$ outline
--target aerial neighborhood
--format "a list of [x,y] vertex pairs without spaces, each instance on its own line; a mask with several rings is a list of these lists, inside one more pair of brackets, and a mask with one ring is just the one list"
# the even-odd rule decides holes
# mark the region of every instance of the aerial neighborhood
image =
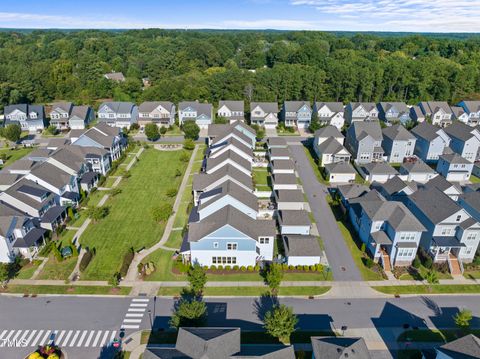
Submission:
[[[248,113],[242,100],[220,100],[216,106],[198,101],[183,101],[176,105],[169,101],[152,101],[139,104],[128,102],[103,102],[95,113],[92,107],[63,102],[46,105],[12,104],[4,108],[4,125],[19,124],[22,130],[34,135],[50,125],[67,134],[63,138],[54,138],[0,171],[0,202],[4,226],[0,258],[2,262],[10,262],[18,255],[34,258],[43,244],[46,231],[52,231],[66,219],[68,207],[77,207],[82,194],[92,190],[100,177],[108,175],[112,162],[118,159],[127,145],[126,129],[144,128],[150,123],[167,128],[193,120],[203,133],[207,146],[200,172],[193,175],[192,191],[194,204],[179,253],[185,263],[197,263],[203,266],[255,267],[262,263],[277,261],[291,265],[329,264],[311,220],[310,211],[286,137],[276,135],[275,129],[281,124],[311,136],[310,147],[319,169],[333,196],[339,200],[353,228],[372,259],[388,272],[398,266],[410,266],[420,250],[436,263],[446,263],[453,276],[463,272],[463,264],[473,261],[480,242],[479,202],[475,200],[479,187],[469,179],[480,172],[480,130],[477,126],[480,113],[480,101],[462,101],[453,107],[445,102],[428,101],[409,106],[402,102],[355,103],[326,102],[286,101],[281,105],[272,102],[252,102]],[[257,130],[263,127],[273,132],[259,148]],[[11,230],[19,220],[29,224],[20,230]],[[274,250],[276,238],[281,238],[280,250]],[[269,181],[264,184],[258,184],[258,178],[264,176]],[[113,74],[112,80],[123,81],[120,76]],[[315,121],[318,129],[308,134]]]

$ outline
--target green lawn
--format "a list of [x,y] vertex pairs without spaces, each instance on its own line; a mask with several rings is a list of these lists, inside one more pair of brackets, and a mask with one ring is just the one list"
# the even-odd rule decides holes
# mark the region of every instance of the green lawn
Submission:
[[[260,296],[264,294],[268,294],[268,288],[264,287],[206,287],[202,293],[206,296]],[[322,295],[329,291],[331,287],[323,287],[308,286],[304,287],[282,287],[279,291],[278,295],[293,296],[295,295],[300,296],[307,296]],[[179,296],[182,290],[180,287],[161,287],[157,294],[161,296]]]
[[384,280],[382,274],[369,268],[363,263],[362,259],[368,255],[361,251],[361,248],[352,236],[352,233],[355,233],[351,225],[348,221],[344,216],[340,209],[338,204],[334,203],[330,196],[326,196],[328,201],[331,209],[334,215],[337,220],[337,224],[342,234],[346,244],[349,249],[352,256],[356,265],[360,272],[364,280],[369,281]]
[[145,278],[145,281],[179,281],[186,280],[186,276],[182,274],[177,275],[172,272],[173,260],[172,258],[173,252],[160,249],[152,253],[144,259],[143,263],[154,262],[156,270],[149,276]]
[[34,261],[28,263],[22,267],[16,275],[15,278],[18,279],[30,279],[36,270],[42,262],[41,260],[32,260]]
[[464,275],[465,278],[472,279],[480,279],[480,270],[465,270]]
[[169,237],[166,243],[165,244],[166,247],[175,248],[180,248],[183,239],[182,234],[182,230],[176,230],[171,232]]
[[4,148],[0,149],[0,155],[5,154],[7,155],[7,159],[8,160],[4,161],[4,166],[7,166],[11,164],[25,156],[34,150],[34,148],[32,147],[19,147],[18,149],[8,148]]
[[84,210],[80,210],[78,213],[78,218],[73,219],[73,220],[68,223],[68,226],[75,227],[80,227],[86,220],[88,218],[85,211]]
[[323,184],[328,185],[329,185],[329,183],[324,177],[320,170],[319,166],[318,165],[318,161],[316,157],[316,155],[311,147],[304,147],[304,151],[316,176],[318,181]]
[[[417,270],[418,270],[418,275],[413,275],[409,273],[405,273],[401,275],[399,279],[402,280],[422,280],[426,278],[426,276],[429,271],[428,269],[421,265]],[[436,271],[439,280],[440,279],[452,279],[452,276],[448,273],[441,273],[443,272]]]
[[88,201],[87,206],[92,207],[97,206],[97,205],[106,194],[108,194],[108,192],[106,191],[102,191],[96,190],[96,191],[88,195]]
[[471,174],[470,181],[473,183],[480,183],[480,178],[476,176],[472,175]]
[[269,179],[270,175],[268,169],[266,168],[255,168],[253,171],[253,178],[255,185],[256,188],[260,190],[270,190],[271,188],[271,180]]
[[403,342],[407,341],[412,342],[449,342],[470,333],[479,336],[480,334],[480,329],[472,329],[464,331],[457,329],[420,329],[416,330],[408,330],[400,334],[396,341]]
[[62,280],[66,280],[73,271],[75,267],[77,261],[77,257],[71,257],[62,261],[63,262],[57,262],[54,256],[50,255],[49,259],[40,274],[37,279]]
[[183,132],[178,126],[174,125],[168,128],[166,134],[163,136],[183,136]]
[[120,267],[124,254],[132,247],[136,250],[154,245],[161,237],[165,227],[165,223],[156,223],[151,216],[150,211],[161,203],[166,202],[173,204],[174,198],[166,197],[166,191],[173,187],[178,188],[182,177],[175,177],[176,169],[185,170],[187,163],[179,161],[182,151],[159,151],[152,148],[144,151],[137,165],[132,168],[130,178],[118,186],[123,190],[120,194],[108,200],[106,204],[110,207],[110,214],[98,223],[90,225],[83,234],[81,240],[82,244],[91,248],[96,248],[97,253],[85,272],[82,279],[93,280],[108,280]]
[[118,179],[117,177],[113,177],[109,176],[109,178],[108,176],[105,182],[102,186],[102,187],[106,187],[111,188],[116,180]]
[[473,284],[459,285],[440,285],[418,285],[396,286],[373,286],[372,288],[380,292],[387,294],[397,295],[404,294],[430,294],[453,293],[480,293],[480,285]]
[[13,293],[36,294],[57,294],[86,295],[92,295],[96,294],[105,295],[127,295],[131,292],[131,287],[122,287],[116,288],[105,286],[82,286],[40,285],[36,286],[28,285],[14,285],[10,284],[4,289],[0,289],[0,293]]
[[285,130],[281,128],[277,128],[277,132],[278,136],[300,136],[300,133],[295,129],[293,130],[295,131],[291,132],[285,129]]

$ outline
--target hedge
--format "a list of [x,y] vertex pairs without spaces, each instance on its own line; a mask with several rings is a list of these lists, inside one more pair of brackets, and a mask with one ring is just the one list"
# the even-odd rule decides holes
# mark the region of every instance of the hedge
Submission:
[[83,272],[87,267],[93,258],[94,254],[94,252],[90,250],[86,251],[82,258],[80,262],[79,267],[80,272]]
[[133,260],[134,256],[134,252],[133,248],[130,248],[126,254],[124,256],[122,265],[119,272],[120,276],[123,278],[127,275],[128,271],[130,265]]

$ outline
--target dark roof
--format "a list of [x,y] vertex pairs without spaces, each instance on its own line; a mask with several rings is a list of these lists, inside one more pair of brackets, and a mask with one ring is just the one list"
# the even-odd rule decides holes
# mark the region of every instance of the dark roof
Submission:
[[174,348],[151,348],[147,347],[143,353],[142,355],[142,359],[191,359],[191,357],[184,354]]
[[411,131],[416,137],[420,137],[428,141],[431,141],[438,137],[438,132],[443,130],[442,129],[425,121],[415,126]]
[[278,103],[274,102],[252,102],[250,105],[250,111],[253,111],[257,106],[261,107],[262,110],[268,114],[269,113],[278,113],[279,111],[278,107]]
[[278,199],[278,202],[305,202],[305,200],[302,191],[298,189],[294,190],[276,190],[275,192]]
[[239,111],[243,112],[244,110],[244,101],[240,100],[220,100],[219,103],[218,107],[219,109],[223,106],[225,105],[229,110],[239,112]]
[[224,208],[216,212],[199,222],[194,222],[189,224],[188,237],[188,242],[195,242],[201,239],[226,225],[229,225],[253,239],[257,240],[258,236],[274,236],[276,232],[275,222],[272,220],[259,220],[253,219],[242,212],[229,205]]
[[409,161],[402,163],[401,167],[400,168],[400,173],[427,173],[431,174],[435,172],[433,169],[420,159],[418,158],[414,161],[409,162]]
[[281,225],[294,226],[310,226],[311,222],[307,211],[303,210],[279,210],[279,218]]
[[286,157],[290,158],[291,154],[289,149],[288,147],[284,148],[278,147],[274,147],[269,149],[269,153],[270,157]]
[[454,154],[444,154],[439,156],[439,158],[451,164],[466,164],[470,165],[472,163],[456,153],[452,153]]
[[383,136],[388,138],[392,140],[393,141],[403,141],[414,140],[417,138],[412,134],[402,125],[398,124],[399,125],[395,125],[387,127],[383,129],[382,130]]
[[217,358],[226,358],[240,351],[240,328],[180,328],[178,334],[176,346],[177,350],[194,359]]
[[[22,178],[6,190],[5,193],[33,208],[38,210],[42,208],[44,204],[54,197],[54,194],[48,190],[32,181]],[[42,201],[36,200],[30,196],[35,192],[34,196],[41,198],[42,194],[47,197]]]
[[28,232],[23,238],[19,238],[15,241],[14,246],[16,248],[28,248],[34,246],[38,241],[42,239],[44,234],[45,234],[46,230],[42,228],[34,228]]
[[101,111],[104,107],[108,107],[112,111],[117,114],[130,114],[135,106],[136,106],[134,103],[130,102],[105,102],[100,105],[99,111]]
[[241,345],[241,351],[231,357],[232,359],[251,358],[274,359],[295,359],[295,354],[293,346],[273,345],[269,344],[261,345],[254,344],[252,345]]
[[283,238],[285,246],[285,254],[287,257],[292,256],[321,256],[322,251],[317,237],[309,235],[284,235]]
[[53,186],[60,189],[67,184],[69,184],[71,179],[71,175],[57,167],[53,165],[48,162],[42,162],[33,167],[30,173],[35,176],[43,180]]
[[347,184],[345,185],[339,185],[337,188],[338,192],[342,195],[343,198],[347,199],[354,198],[358,197],[363,194],[370,191],[369,187],[362,184]]
[[315,106],[317,110],[319,110],[324,106],[328,107],[329,110],[333,112],[344,112],[344,104],[341,102],[315,102]]
[[321,137],[319,138],[329,137],[333,137],[337,138],[340,137],[344,138],[343,134],[337,129],[337,127],[330,125],[323,127],[316,131],[315,132],[315,137]]
[[279,137],[269,137],[267,140],[267,144],[270,146],[276,146],[287,147],[287,143],[285,138]]
[[378,121],[373,121],[371,122],[355,122],[352,124],[355,137],[359,140],[361,140],[366,137],[370,136],[377,141],[381,141],[383,138],[382,130]]
[[480,358],[480,339],[472,334],[470,334],[463,337],[443,345],[436,350],[440,352],[453,359],[476,359]]
[[172,102],[168,101],[148,101],[141,103],[139,106],[139,112],[144,113],[150,113],[160,106],[164,108],[168,111],[172,111],[171,110],[174,105]]
[[337,173],[344,174],[356,174],[356,171],[354,167],[348,162],[339,162],[337,163],[327,164],[326,163],[325,168],[329,174],[333,174]]
[[447,195],[437,188],[430,189],[420,189],[409,196],[409,200],[415,204],[421,212],[435,224],[440,222],[461,210],[461,207]]
[[179,110],[183,111],[187,108],[191,108],[195,110],[197,114],[197,116],[204,115],[211,117],[212,115],[212,110],[213,108],[211,104],[207,103],[201,103],[197,101],[184,101],[179,103]]
[[396,169],[392,167],[392,166],[385,162],[374,162],[363,165],[362,168],[367,174],[392,174],[397,175],[399,174]]
[[388,180],[384,183],[373,182],[372,184],[372,188],[381,189],[383,190],[383,192],[389,195],[392,195],[408,187],[408,184],[404,181],[398,176],[394,176]]
[[228,180],[229,177],[240,183],[253,191],[253,185],[252,178],[232,165],[228,164],[211,174],[208,174],[204,172],[195,174],[193,177],[193,182],[192,186],[193,190],[198,190],[202,191],[214,183],[220,180]]
[[453,187],[460,193],[462,192],[461,187],[460,187],[456,184],[452,184],[451,182],[447,181],[445,177],[438,175],[433,178],[423,185],[424,189],[429,189],[436,188],[443,192],[448,189],[452,187]]
[[276,173],[278,174],[273,174],[272,177],[274,184],[297,184],[297,177],[292,173]]
[[370,359],[371,357],[367,347],[363,338],[332,337],[313,337],[311,338],[313,353],[315,358],[330,359],[343,359],[348,357],[350,359]]
[[480,213],[480,192],[476,191],[477,192],[468,192],[463,194],[459,196],[459,201],[465,203]]
[[335,137],[329,137],[329,138],[325,140],[318,145],[318,149],[319,153],[324,154],[335,154],[340,152],[344,149],[347,153],[348,152],[344,146],[340,143],[337,141]]
[[438,246],[445,247],[454,247],[458,248],[467,246],[465,244],[460,242],[456,237],[450,236],[433,236],[432,239],[433,244]]
[[463,123],[459,121],[454,121],[451,125],[446,127],[444,130],[450,137],[454,137],[460,140],[465,141],[469,140],[470,138],[475,137],[473,133],[475,129],[474,128]]
[[223,153],[217,157],[213,158],[208,158],[206,162],[206,170],[207,172],[227,160],[230,159],[237,164],[245,169],[250,171],[251,169],[251,162],[246,159],[235,152],[231,150],[228,150]]
[[60,215],[65,212],[65,207],[61,206],[53,206],[47,210],[41,219],[42,224],[43,223],[51,223],[57,220]]
[[[258,210],[258,199],[253,193],[248,191],[234,182],[229,180],[224,182],[219,186],[211,190],[204,192],[200,195],[200,201],[199,210],[200,210],[209,206],[217,200],[226,196],[230,196],[236,199],[250,208],[256,211]],[[205,199],[209,199],[205,201]]]
[[295,165],[293,161],[290,159],[287,160],[283,159],[277,159],[271,161],[271,165],[274,170],[284,170],[295,169]]
[[99,173],[91,171],[87,172],[86,172],[82,177],[80,181],[82,183],[90,183],[94,182],[94,181],[98,176],[99,178]]

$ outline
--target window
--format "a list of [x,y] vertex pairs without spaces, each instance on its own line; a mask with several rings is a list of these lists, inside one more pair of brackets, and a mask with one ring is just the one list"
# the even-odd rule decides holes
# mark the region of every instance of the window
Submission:
[[236,257],[212,257],[212,264],[237,264]]
[[457,215],[456,220],[458,223],[461,219],[461,215]]
[[227,243],[227,250],[237,250],[237,243]]
[[476,233],[468,233],[466,240],[475,240],[476,238]]
[[259,240],[260,244],[269,244],[269,238],[267,237],[260,237]]
[[218,242],[214,242],[213,245],[214,248],[218,248],[219,247],[219,243]]

